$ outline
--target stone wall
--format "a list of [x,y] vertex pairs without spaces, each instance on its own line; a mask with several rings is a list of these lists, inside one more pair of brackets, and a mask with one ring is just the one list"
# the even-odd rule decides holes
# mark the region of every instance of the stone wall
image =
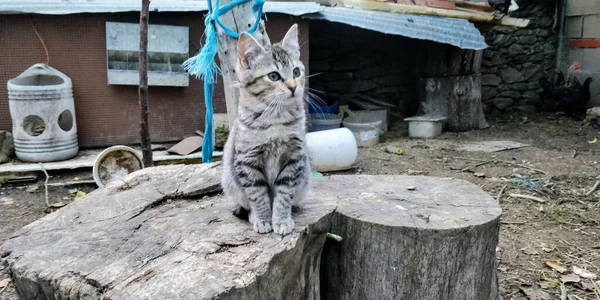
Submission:
[[496,26],[489,29],[483,29],[489,49],[484,50],[482,66],[482,96],[485,112],[513,109],[529,112],[534,112],[540,103],[539,92],[541,88],[540,81],[555,67],[556,51],[556,36],[554,28],[554,17],[556,9],[556,3],[552,0],[521,0],[519,3],[520,9],[510,16],[530,19],[530,25],[526,28],[516,28],[500,26]]
[[310,86],[313,92],[320,96],[319,90],[325,92],[328,101],[336,101],[341,104],[346,104],[348,100],[356,94],[364,94],[396,105],[403,114],[408,116],[414,114],[418,107],[416,88],[418,83],[418,78],[414,74],[414,59],[418,46],[419,41],[398,36],[388,35],[358,28],[347,25],[323,21],[314,21],[310,25]]

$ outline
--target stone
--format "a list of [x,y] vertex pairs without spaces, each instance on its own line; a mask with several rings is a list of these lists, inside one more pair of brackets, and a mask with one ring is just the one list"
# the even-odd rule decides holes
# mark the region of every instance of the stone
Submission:
[[507,90],[508,91],[503,91],[499,93],[498,97],[504,97],[508,98],[517,99],[521,97],[521,93],[517,91]]
[[556,48],[551,44],[548,43],[543,46],[543,52],[546,54],[555,54],[556,50]]
[[14,142],[13,137],[11,133],[6,131],[0,131],[0,164],[3,163],[10,161],[11,158],[15,156]]
[[532,105],[520,105],[513,108],[518,111],[520,111],[526,113],[535,113],[538,111],[536,107]]
[[522,92],[528,90],[529,88],[527,83],[514,83],[509,86],[514,90]]
[[537,90],[541,88],[541,84],[538,82],[531,82],[527,83],[527,89],[532,90]]
[[519,37],[518,42],[522,44],[529,45],[535,44],[537,40],[537,37],[533,35],[529,35],[527,36],[523,36]]
[[509,98],[494,98],[492,101],[493,106],[502,111],[508,108],[514,103],[513,99]]
[[522,73],[517,70],[516,69],[511,67],[507,67],[507,68],[500,70],[500,75],[504,82],[509,83],[519,82],[524,80],[525,79]]
[[511,55],[515,55],[522,54],[524,51],[524,47],[518,44],[514,44],[509,47],[508,48],[508,53]]
[[[543,67],[540,65],[535,65],[531,67],[529,67],[524,69],[523,74],[523,75],[526,80],[536,80],[541,79],[541,76],[543,76]],[[539,77],[535,77],[539,75],[542,75]]]
[[511,60],[506,56],[504,55],[494,55],[489,59],[483,60],[482,64],[486,67],[492,67],[500,65],[505,64]]
[[533,62],[541,62],[545,58],[545,54],[543,53],[537,53],[529,56],[529,60]]
[[514,60],[517,64],[521,64],[527,62],[529,60],[529,56],[527,55],[517,55],[514,59]]
[[551,35],[551,31],[547,29],[536,29],[535,31],[535,35],[543,37],[549,37]]
[[554,24],[554,20],[553,18],[549,16],[545,16],[545,17],[540,18],[537,23],[539,23],[540,27],[546,27],[546,28],[550,27]]
[[502,34],[498,34],[490,41],[489,42],[489,43],[498,47],[502,47],[510,45],[514,43],[515,39],[513,36],[509,35]]
[[482,85],[485,86],[496,86],[500,84],[502,80],[501,78],[494,74],[485,74],[483,75],[482,76]]
[[538,100],[539,98],[539,94],[532,91],[527,91],[522,94],[523,99],[524,98]]
[[481,92],[483,101],[484,100],[489,99],[498,95],[499,91],[498,88],[490,87],[486,86],[482,86]]

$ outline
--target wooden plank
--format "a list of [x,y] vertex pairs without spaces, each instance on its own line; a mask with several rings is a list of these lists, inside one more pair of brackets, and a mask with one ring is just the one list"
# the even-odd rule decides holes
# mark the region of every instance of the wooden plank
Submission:
[[349,8],[357,8],[367,10],[400,13],[404,14],[425,15],[465,19],[475,22],[493,23],[499,25],[518,27],[525,27],[531,22],[527,19],[521,19],[506,17],[495,21],[493,14],[480,13],[455,10],[450,10],[421,6],[401,4],[359,0],[340,0],[339,5]]

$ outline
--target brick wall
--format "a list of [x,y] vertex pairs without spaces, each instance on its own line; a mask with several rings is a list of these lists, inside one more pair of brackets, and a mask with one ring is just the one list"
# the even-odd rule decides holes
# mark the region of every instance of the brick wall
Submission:
[[482,97],[486,112],[513,109],[529,112],[536,111],[540,101],[538,93],[541,89],[540,80],[555,67],[556,51],[556,36],[554,28],[554,17],[556,9],[556,1],[540,0],[523,0],[518,1],[520,9],[510,15],[514,17],[531,19],[530,25],[526,28],[516,28],[500,26],[495,26],[485,31],[486,42],[490,47],[483,52],[482,71]]
[[582,80],[586,77],[592,77],[596,80],[592,83],[591,90],[592,94],[591,105],[600,105],[600,7],[600,3],[596,0],[569,0],[567,3],[567,11],[565,32],[565,36],[568,40],[567,44],[568,48],[567,63],[574,61],[579,61],[581,65],[581,70],[579,75]]
[[[131,144],[139,142],[139,113],[136,86],[107,85],[105,31],[105,22],[110,21],[139,23],[139,14],[133,13],[122,14],[82,14],[59,16],[33,15],[31,19],[44,40],[50,55],[50,65],[72,78],[80,145],[84,147],[97,147],[118,144]],[[194,134],[195,130],[204,128],[204,107],[202,81],[190,78],[190,86],[185,88],[167,87],[149,87],[150,129],[152,141],[175,141]],[[43,48],[32,28],[27,15],[1,15],[0,20],[0,119],[0,130],[11,130],[12,124],[8,108],[7,81],[17,76],[32,65],[46,60]],[[204,29],[203,20],[203,13],[151,13],[150,20],[151,24],[190,26],[190,55],[194,55],[199,49],[199,42]],[[303,39],[302,53],[304,62],[308,65],[308,23],[287,16],[270,13],[267,28],[272,41],[280,40],[294,21],[300,24],[300,34]],[[226,112],[224,97],[221,85],[217,84],[214,97],[215,112]]]

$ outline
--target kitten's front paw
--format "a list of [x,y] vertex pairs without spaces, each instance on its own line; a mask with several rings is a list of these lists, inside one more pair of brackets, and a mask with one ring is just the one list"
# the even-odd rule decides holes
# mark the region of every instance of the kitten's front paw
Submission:
[[285,219],[278,221],[274,221],[273,224],[273,231],[278,234],[283,236],[292,233],[292,232],[294,228],[295,224],[291,217],[287,219]]
[[271,232],[272,230],[271,222],[267,221],[266,221],[256,220],[258,221],[253,221],[253,226],[255,231],[262,234]]

